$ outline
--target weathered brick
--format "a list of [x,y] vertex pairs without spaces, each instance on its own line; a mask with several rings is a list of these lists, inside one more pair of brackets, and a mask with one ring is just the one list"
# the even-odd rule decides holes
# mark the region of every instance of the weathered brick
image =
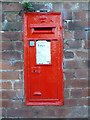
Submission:
[[7,20],[9,22],[17,22],[15,21],[20,22],[21,22],[22,18],[22,17],[17,14],[19,13],[6,12],[5,12],[2,14],[3,16],[2,20],[3,19],[2,21]]
[[19,70],[23,68],[23,62],[15,61],[4,61],[0,62],[0,69],[5,70]]
[[64,31],[64,36],[63,34],[64,39],[69,40],[74,39],[74,32],[72,31]]
[[68,30],[68,22],[64,20],[63,19],[63,24],[64,30]]
[[66,59],[74,58],[74,53],[70,51],[64,51],[64,55]]
[[74,119],[82,118],[80,119],[84,118],[84,119],[88,118],[88,107],[80,106],[76,106],[78,107],[72,107],[70,112],[67,116],[67,118],[76,118]]
[[9,71],[5,72],[2,72],[2,78],[0,78],[0,79],[5,80],[15,80],[19,79],[19,72],[15,71]]
[[[85,97],[89,97],[90,95],[90,91],[89,93],[90,89],[88,88],[84,88],[82,92],[82,96]],[[87,87],[88,87],[88,86],[87,85]]]
[[81,58],[88,58],[88,52],[84,52],[84,51],[77,50],[76,53],[77,56]]
[[77,102],[78,106],[84,106],[84,105],[88,106],[88,98],[82,98],[84,99],[80,98],[76,100],[78,101]]
[[2,98],[5,99],[15,99],[16,97],[16,92],[12,90],[13,91],[9,90],[11,91],[2,91]]
[[21,54],[18,52],[13,51],[15,52],[11,51],[8,51],[10,52],[4,51],[6,52],[2,52],[2,59],[5,60],[15,60],[13,59],[17,60],[21,60]]
[[[15,3],[20,2],[21,2],[21,0],[8,0],[8,2],[17,2]],[[7,0],[1,0],[1,2],[7,2]]]
[[82,47],[82,41],[78,40],[79,41],[75,40],[67,40],[64,44],[64,48],[69,49],[77,49]]
[[17,117],[15,116],[20,117],[28,118],[32,117],[32,113],[31,110],[25,109],[16,109],[12,108],[14,109],[8,109],[7,112],[7,116],[12,118],[13,117]]
[[33,7],[36,11],[42,9],[50,9],[48,10],[53,11],[53,5],[54,4],[50,3],[51,7],[49,7],[49,4],[41,2],[34,2],[32,1],[31,3]]
[[88,80],[72,80],[71,83],[71,87],[73,88],[77,87],[75,88],[86,88],[88,85]]
[[23,50],[24,48],[23,42],[16,42],[16,50]]
[[4,99],[8,99],[11,100],[9,99],[16,100],[23,100],[23,90],[19,89],[21,90],[6,90],[8,91],[4,90],[2,92],[2,98]]
[[86,49],[90,49],[90,40],[86,40],[85,43],[84,48]]
[[5,11],[20,11],[22,9],[22,5],[17,3],[11,3],[7,2],[9,3],[3,3],[2,6],[2,10]]
[[72,11],[65,11],[63,8],[62,11],[62,15],[64,20],[72,20]]
[[80,11],[74,11],[73,14],[73,19],[76,20],[88,20],[88,11],[78,10]]
[[[31,110],[32,112],[32,116],[34,116],[36,118],[40,117],[41,119],[42,117],[45,118],[45,116],[49,117],[51,115],[47,112],[49,111],[44,107],[39,107],[41,108],[37,107],[36,108],[32,108]],[[50,110],[49,107],[48,109]],[[45,113],[45,111],[46,111],[46,112]]]
[[23,82],[21,81],[17,81],[19,82],[15,82],[14,85],[14,89],[18,90],[16,89],[22,89],[23,87]]
[[[89,40],[90,42],[90,31],[88,31],[87,36],[87,40]],[[89,23],[88,26],[90,26]]]
[[79,67],[78,65],[78,61],[74,60],[64,60],[64,69],[75,69]]
[[79,61],[79,68],[82,69],[80,68],[84,69],[83,68],[85,69],[90,68],[90,60],[83,60]]
[[72,88],[71,93],[72,98],[79,98],[83,97],[83,94],[82,89],[73,89]]
[[68,23],[68,29],[73,31],[76,30],[85,30],[86,27],[87,29],[89,24],[88,21],[72,21]]
[[73,11],[84,10],[88,10],[88,2],[65,2],[64,1],[63,6],[66,11]]
[[2,33],[2,41],[7,40],[13,40],[11,41],[16,40],[22,40],[22,32],[16,32],[12,31],[14,32],[7,31],[6,33],[6,31]]
[[12,89],[12,83],[8,81],[9,82],[4,82],[0,83],[0,88],[3,89]]
[[13,107],[13,102],[10,100],[2,100],[2,107],[5,108],[9,108]]
[[16,94],[16,98],[15,99],[19,100],[23,100],[24,96],[23,89],[17,89],[15,90]]
[[2,109],[2,117],[5,118],[7,117],[7,110],[6,109]]
[[64,83],[64,87],[67,88],[71,88],[71,84],[72,80],[65,80]]
[[64,105],[68,107],[77,106],[78,105],[77,100],[78,102],[78,99],[68,98],[70,99],[65,99]]
[[18,22],[16,21],[14,22],[7,22],[7,25],[3,23],[3,27],[2,30],[5,31],[18,31],[22,30],[22,22]]
[[77,78],[88,78],[88,70],[86,69],[78,69],[77,68],[76,73]]
[[72,68],[71,70],[68,70],[64,71],[64,73],[66,80],[68,80],[72,78],[76,78],[76,74],[74,70],[73,72]]
[[62,11],[63,7],[63,3],[59,2],[61,3],[56,3],[58,2],[54,3],[53,4],[53,10],[57,11],[59,11],[57,12]]
[[26,107],[24,103],[25,102],[23,102],[19,100],[13,100],[9,99],[9,100],[4,99],[2,102],[2,107],[5,108],[11,108],[9,109],[13,108],[18,109],[19,108]]
[[87,35],[85,34],[88,34],[84,31],[78,30],[74,32],[74,38],[77,40],[86,40],[87,39]]
[[70,94],[70,90],[66,88],[64,90],[64,96],[65,98],[69,98],[71,96],[69,96]]
[[[14,42],[12,42],[8,41],[10,42],[5,41],[7,42],[2,42],[2,50],[14,50]],[[0,43],[1,45],[1,41]]]
[[72,109],[70,108],[66,109],[68,108],[57,108],[56,111],[56,116],[59,118],[66,118],[69,113],[70,113]]

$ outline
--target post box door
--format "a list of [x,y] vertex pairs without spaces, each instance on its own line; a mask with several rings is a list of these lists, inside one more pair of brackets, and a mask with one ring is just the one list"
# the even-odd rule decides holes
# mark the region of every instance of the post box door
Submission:
[[58,54],[59,56],[58,51],[59,53],[58,48],[58,41],[44,40],[37,40],[35,41],[29,41],[29,71],[29,93],[30,97],[29,95],[30,100],[35,100],[35,101],[44,99],[45,100],[54,99],[58,99],[58,76],[57,78],[58,74]]

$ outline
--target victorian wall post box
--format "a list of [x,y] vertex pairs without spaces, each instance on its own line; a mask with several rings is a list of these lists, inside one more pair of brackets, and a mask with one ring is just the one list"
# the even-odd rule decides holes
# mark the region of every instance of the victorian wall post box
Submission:
[[55,12],[50,12],[46,13],[40,12],[28,12],[23,14],[25,15],[23,16],[24,20],[24,72],[25,92],[25,97],[26,105],[63,105],[64,101],[63,92],[63,70],[62,66],[63,62],[63,56],[62,37],[62,18],[61,13]]

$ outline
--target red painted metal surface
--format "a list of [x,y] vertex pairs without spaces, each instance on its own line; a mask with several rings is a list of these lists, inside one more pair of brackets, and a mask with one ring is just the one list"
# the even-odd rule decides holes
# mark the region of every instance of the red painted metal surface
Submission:
[[54,12],[48,13],[33,13],[27,12],[29,13],[25,13],[23,17],[24,19],[24,72],[25,92],[26,105],[63,105],[64,101],[63,90],[63,70],[62,65],[63,61],[63,57],[62,32],[62,20],[61,13]]

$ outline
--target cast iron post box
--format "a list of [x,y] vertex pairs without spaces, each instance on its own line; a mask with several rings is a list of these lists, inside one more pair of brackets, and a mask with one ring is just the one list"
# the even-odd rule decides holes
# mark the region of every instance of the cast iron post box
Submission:
[[50,12],[46,13],[40,12],[26,12],[28,13],[24,13],[24,57],[24,69],[25,89],[26,105],[63,105],[64,98],[63,95],[63,70],[62,66],[63,62],[62,37],[62,20],[61,13],[55,12]]

